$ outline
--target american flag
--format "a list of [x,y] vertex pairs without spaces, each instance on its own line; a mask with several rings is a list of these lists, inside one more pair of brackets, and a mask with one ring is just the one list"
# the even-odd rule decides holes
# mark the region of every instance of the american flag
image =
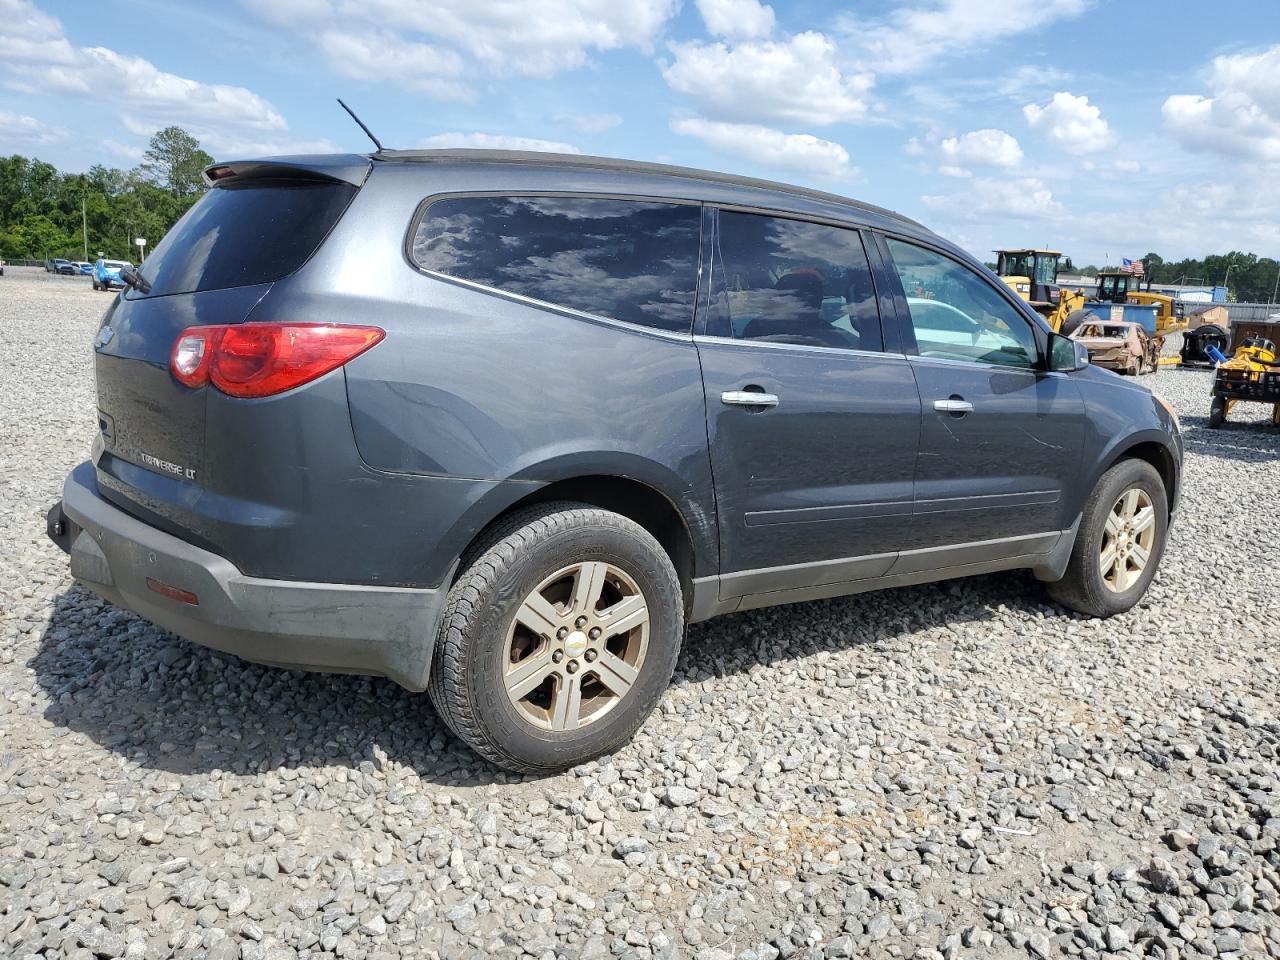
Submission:
[[1122,265],[1124,271],[1138,275],[1144,275],[1144,264],[1142,260],[1132,260],[1128,258],[1123,258]]

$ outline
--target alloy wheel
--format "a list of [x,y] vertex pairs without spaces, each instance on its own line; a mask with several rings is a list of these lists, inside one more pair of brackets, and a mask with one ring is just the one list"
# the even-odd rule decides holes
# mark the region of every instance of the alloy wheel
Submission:
[[1099,554],[1099,567],[1104,584],[1112,591],[1121,593],[1131,588],[1142,575],[1150,560],[1156,533],[1156,514],[1152,499],[1146,491],[1137,486],[1123,492],[1108,514]]
[[617,566],[601,561],[587,561],[559,569],[532,591],[517,610],[505,642],[503,683],[511,703],[535,726],[559,732],[572,731],[603,718],[625,698],[638,680],[649,639],[649,613],[645,597],[632,577]]

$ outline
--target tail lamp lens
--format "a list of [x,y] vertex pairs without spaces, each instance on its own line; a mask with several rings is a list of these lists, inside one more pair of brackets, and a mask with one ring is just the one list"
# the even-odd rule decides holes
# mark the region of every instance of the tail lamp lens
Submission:
[[170,366],[175,378],[188,387],[200,387],[210,383],[220,391],[234,397],[257,398],[279,394],[315,379],[345,364],[381,341],[386,334],[378,327],[318,324],[245,323],[236,325],[193,327],[183,332],[176,341],[171,356]]

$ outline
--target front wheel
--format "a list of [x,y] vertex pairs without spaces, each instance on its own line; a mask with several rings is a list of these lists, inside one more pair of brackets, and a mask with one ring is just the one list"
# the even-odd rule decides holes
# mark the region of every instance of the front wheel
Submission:
[[1168,501],[1162,479],[1154,467],[1142,460],[1126,459],[1112,467],[1102,476],[1086,504],[1066,572],[1062,580],[1046,585],[1050,597],[1061,605],[1089,616],[1106,618],[1129,610],[1143,597],[1163,556],[1168,530]]
[[532,506],[501,522],[475,551],[451,590],[434,653],[429,692],[437,712],[454,733],[487,760],[521,773],[554,773],[617,749],[630,739],[659,700],[671,677],[684,631],[683,600],[679,579],[666,552],[646,530],[623,516],[583,504],[559,502]]

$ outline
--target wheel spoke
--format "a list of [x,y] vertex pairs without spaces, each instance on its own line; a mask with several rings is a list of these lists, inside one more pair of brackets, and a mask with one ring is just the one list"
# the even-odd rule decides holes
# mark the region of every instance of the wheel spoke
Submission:
[[1117,547],[1113,544],[1102,552],[1100,559],[1100,567],[1104,579],[1108,578],[1111,574],[1117,562]]
[[536,634],[551,639],[560,624],[561,616],[554,606],[539,593],[533,592],[524,602],[517,611],[515,619]]
[[578,614],[593,612],[600,599],[607,575],[608,568],[606,564],[601,562],[586,562],[581,564],[576,573],[571,602],[571,611]]
[[1122,516],[1126,519],[1132,519],[1137,514],[1139,499],[1139,490],[1136,488],[1132,488],[1125,493],[1123,500]]
[[599,659],[591,666],[602,683],[620,698],[626,694],[634,684],[638,675],[638,671],[620,658],[606,650],[601,652]]
[[1135,534],[1140,534],[1155,524],[1155,512],[1154,507],[1149,506],[1140,510],[1136,515],[1134,519],[1134,530]]
[[579,675],[562,675],[552,703],[551,728],[559,731],[576,729],[580,723],[581,700],[581,685]]
[[623,599],[606,610],[601,612],[601,627],[604,637],[611,637],[631,630],[648,621],[647,605],[641,595],[632,595]]
[[551,656],[551,649],[549,644],[542,652],[528,656],[514,665],[503,677],[509,694],[515,700],[522,699],[541,685],[554,668]]
[[1144,547],[1139,543],[1135,541],[1132,545],[1131,550],[1136,573],[1141,573],[1145,568],[1149,559],[1150,553],[1148,549]]
[[1114,510],[1108,516],[1105,525],[1105,532],[1114,538],[1120,533],[1123,523],[1121,518]]

